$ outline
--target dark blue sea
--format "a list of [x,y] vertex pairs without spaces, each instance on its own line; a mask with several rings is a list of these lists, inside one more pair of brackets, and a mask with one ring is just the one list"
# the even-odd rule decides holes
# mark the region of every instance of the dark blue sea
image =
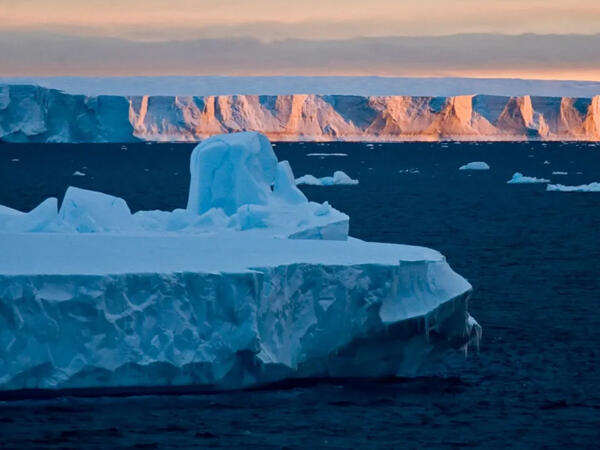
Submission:
[[[0,401],[0,448],[181,448],[204,447],[278,448],[600,448],[600,193],[545,192],[545,184],[509,185],[505,183],[516,171],[570,185],[600,181],[600,147],[581,143],[513,143],[473,144],[417,143],[377,145],[345,143],[318,144],[278,143],[275,148],[279,158],[289,160],[296,175],[326,176],[340,169],[361,181],[358,186],[302,187],[311,200],[326,201],[351,216],[351,235],[367,240],[421,245],[441,250],[455,270],[467,278],[475,288],[469,310],[484,328],[480,354],[472,354],[443,377],[388,380],[315,380],[265,389],[218,394],[32,399]],[[184,207],[189,183],[188,160],[193,145],[154,144],[116,145],[4,145],[0,145],[0,204],[27,211],[48,196],[62,197],[68,184],[125,197],[132,210]],[[492,170],[478,172],[459,171],[457,167],[471,161],[487,161]],[[347,157],[307,157],[307,153],[343,152]],[[72,176],[78,170],[87,176]],[[551,175],[556,170],[569,175]]]

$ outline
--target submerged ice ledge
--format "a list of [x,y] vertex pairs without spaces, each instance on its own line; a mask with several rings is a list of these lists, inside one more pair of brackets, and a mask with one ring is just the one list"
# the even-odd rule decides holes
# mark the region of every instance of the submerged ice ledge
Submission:
[[52,197],[27,214],[0,205],[0,390],[200,385],[212,389],[235,389],[297,377],[417,375],[426,371],[449,353],[464,349],[479,339],[480,327],[467,312],[471,285],[452,270],[440,253],[430,249],[402,245],[370,243],[348,237],[349,218],[326,203],[320,205],[309,201],[297,187],[288,162],[278,162],[267,138],[254,132],[212,137],[196,147],[190,158],[191,180],[187,208],[170,211],[140,211],[132,215],[125,200],[97,192],[68,188],[61,205]]

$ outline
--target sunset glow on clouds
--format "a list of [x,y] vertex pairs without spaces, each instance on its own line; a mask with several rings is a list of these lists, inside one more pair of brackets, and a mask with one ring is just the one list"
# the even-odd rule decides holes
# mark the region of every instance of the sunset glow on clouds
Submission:
[[[577,45],[597,45],[600,28],[600,2],[596,0],[419,0],[400,1],[396,0],[306,0],[295,2],[276,0],[249,1],[245,0],[0,0],[0,75],[75,75],[196,73],[227,74],[289,73],[338,74],[507,76],[553,78],[600,79],[600,55],[586,53],[578,60],[571,55],[574,44],[568,34],[578,34]],[[184,53],[179,54],[181,69],[177,58],[172,59],[168,67],[159,62],[150,68],[132,65],[137,59],[122,53],[121,66],[108,60],[101,69],[88,60],[115,44],[110,38],[122,39],[131,44],[156,44],[144,48],[149,60],[156,60],[157,44],[169,46],[175,41],[200,42],[200,49],[225,47],[228,53],[192,64]],[[526,33],[563,35],[557,49],[556,36],[540,37],[531,49],[534,57],[530,63],[513,58],[503,46],[502,35],[517,35]],[[443,35],[464,35],[465,57],[448,61]],[[415,58],[413,41],[388,40],[395,37],[437,37],[439,43],[427,42],[428,53]],[[371,42],[373,52],[381,53],[381,62],[354,50],[352,39],[378,38]],[[305,66],[298,68],[280,53],[288,49],[309,52]],[[270,56],[260,66],[247,63],[235,64],[227,58],[262,58],[252,51],[266,51]],[[339,48],[335,64],[324,65],[322,60],[311,52],[332,52],[332,40]],[[488,54],[480,39],[471,44],[468,33],[487,33],[491,39]],[[402,59],[407,55],[410,64],[386,61],[383,56],[390,48],[393,56]],[[477,45],[478,59],[469,57],[469,45]],[[56,42],[62,35],[70,44],[62,50]],[[289,39],[310,40],[313,44],[290,44]],[[173,44],[173,53],[186,51],[182,46]],[[134,53],[141,47],[125,44]],[[562,62],[562,51],[570,57]],[[585,44],[585,35],[589,35],[590,44]],[[234,38],[240,38],[239,44],[231,43]],[[520,45],[518,40],[508,44]]]
[[365,35],[434,35],[473,32],[518,33],[600,33],[600,2],[593,0],[410,0],[406,1],[390,0],[306,0],[295,2],[276,0],[143,0],[0,0],[0,20],[4,27],[49,28],[62,28],[83,33],[93,31],[103,34],[145,34],[151,37],[153,30],[159,31],[158,36],[163,37],[167,28],[177,27],[202,34],[201,28],[212,28],[212,33],[217,33],[216,27],[221,26],[251,30],[252,37],[260,37],[260,28],[251,25],[262,23],[267,35],[270,27],[277,28],[281,38],[285,38],[285,29],[279,25],[291,25],[290,35],[298,34],[302,25],[308,38],[312,27],[317,29],[317,38]]

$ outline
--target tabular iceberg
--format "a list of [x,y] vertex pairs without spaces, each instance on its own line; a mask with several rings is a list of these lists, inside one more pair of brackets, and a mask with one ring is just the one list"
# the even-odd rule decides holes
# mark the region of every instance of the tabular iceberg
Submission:
[[[300,94],[290,87],[277,95],[246,95],[239,92],[273,92],[273,86],[283,81],[297,88],[298,81],[289,80],[272,78],[267,89],[263,86],[230,88],[239,81],[229,80],[225,92],[232,95],[200,95],[212,81],[205,80],[195,87],[180,86],[177,81],[168,81],[167,95],[96,95],[112,92],[108,86],[91,96],[74,94],[32,85],[0,84],[0,140],[10,142],[78,142],[197,141],[216,134],[241,131],[259,131],[274,140],[293,141],[358,141],[377,142],[457,140],[464,141],[563,140],[600,141],[600,96],[581,98],[534,96],[505,93],[501,95],[426,95],[443,87],[441,79],[420,95],[372,95],[373,87],[363,82],[359,95]],[[151,94],[150,79],[138,79],[131,90]],[[323,92],[316,86],[307,86],[308,92]],[[337,86],[347,85],[350,79],[339,79]]]
[[196,147],[191,158],[192,177],[187,209],[131,213],[124,199],[70,187],[60,207],[52,197],[27,214],[0,206],[0,390],[91,388],[126,388],[178,386],[200,386],[207,389],[235,389],[299,377],[417,375],[448,353],[465,349],[479,338],[481,329],[466,310],[472,286],[450,268],[442,255],[432,249],[400,245],[369,243],[348,237],[348,217],[327,204],[310,203],[296,186],[289,163],[277,162],[267,138],[255,132],[213,137]]

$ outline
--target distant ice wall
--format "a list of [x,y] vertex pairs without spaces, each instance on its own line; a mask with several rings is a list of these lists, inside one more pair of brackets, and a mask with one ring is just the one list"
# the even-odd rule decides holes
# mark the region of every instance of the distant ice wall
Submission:
[[262,132],[272,140],[291,141],[412,141],[467,140],[497,141],[510,140],[600,140],[600,96],[589,98],[471,95],[443,97],[409,96],[365,96],[305,94],[281,95],[163,96],[95,96],[74,95],[33,85],[0,85],[0,140],[11,142],[79,142],[198,141],[214,134],[253,130]]

